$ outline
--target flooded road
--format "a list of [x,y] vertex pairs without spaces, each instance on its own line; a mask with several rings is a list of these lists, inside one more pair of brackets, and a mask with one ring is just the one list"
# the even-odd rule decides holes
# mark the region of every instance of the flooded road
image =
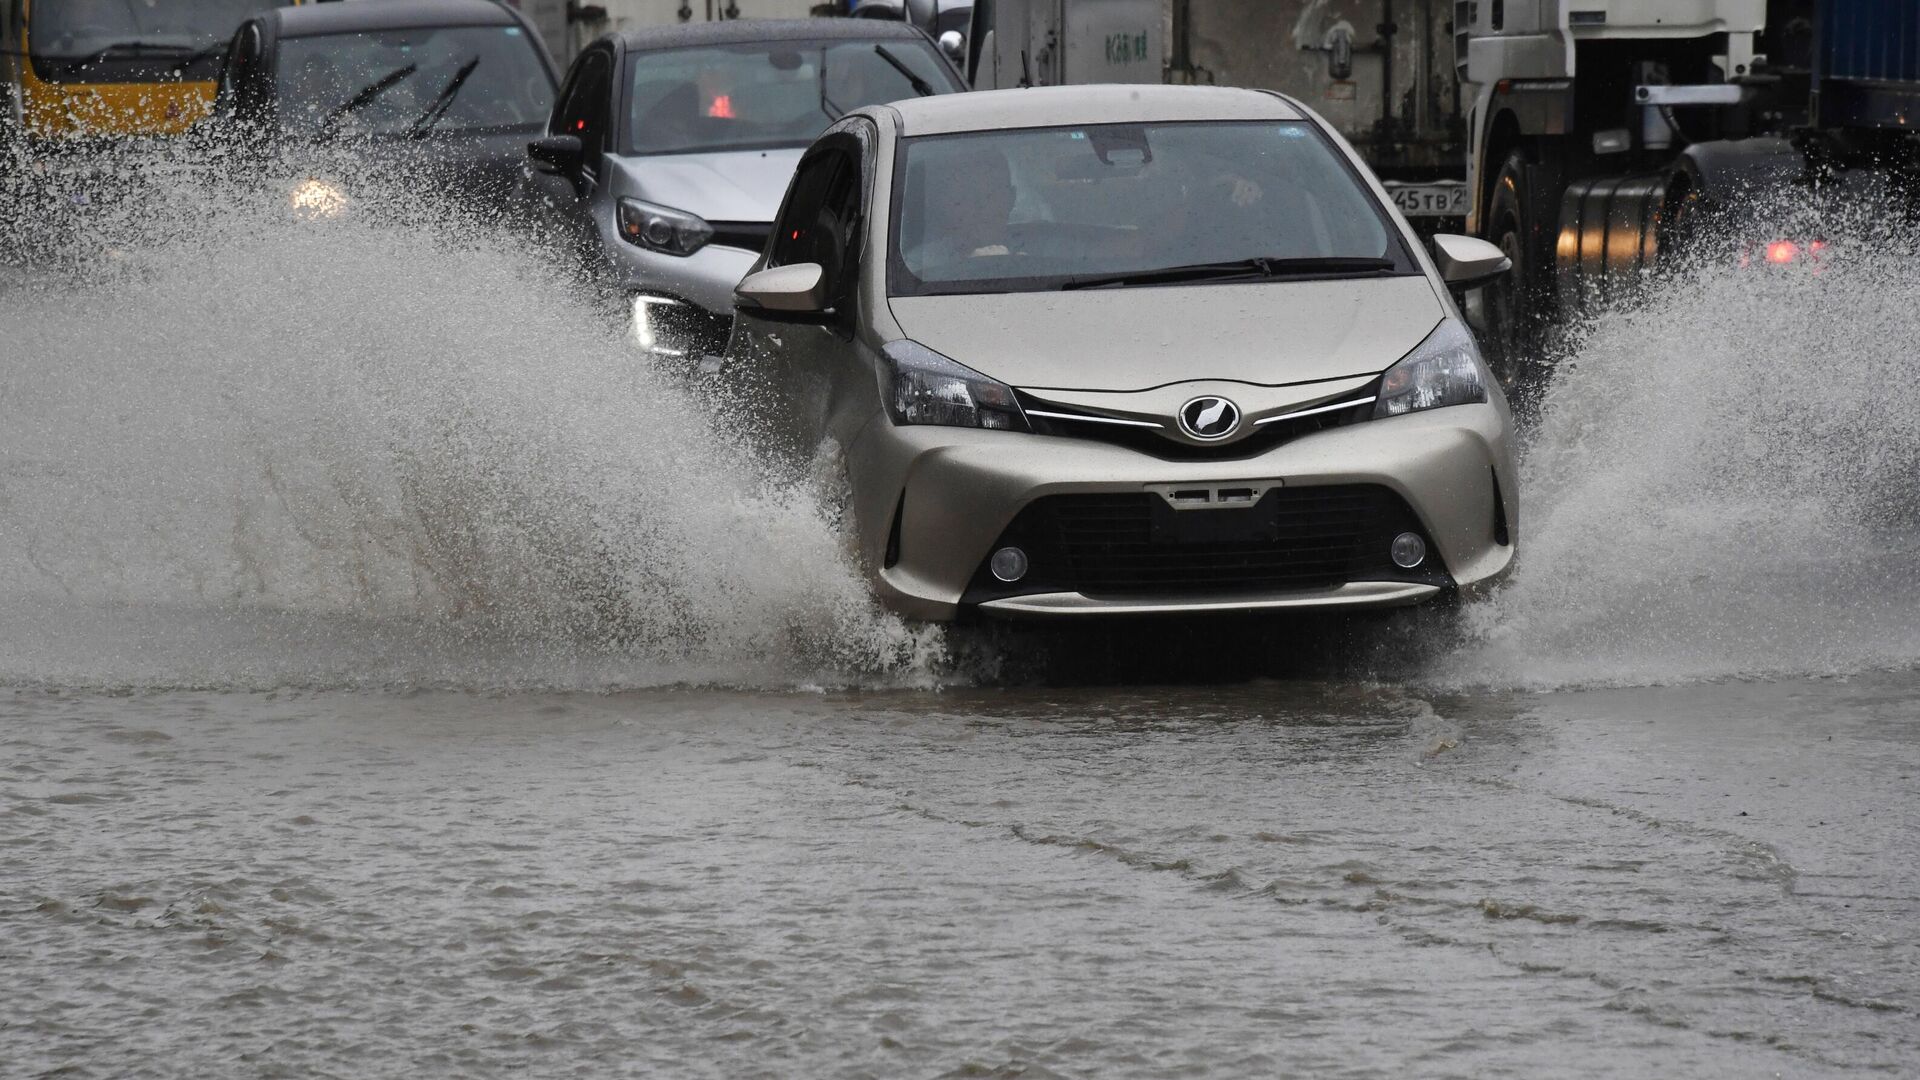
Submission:
[[1920,727],[1913,676],[1536,695],[1433,695],[1312,683],[1097,691],[1032,690],[755,695],[667,690],[606,696],[337,693],[78,695],[19,689],[0,700],[0,1056],[11,1075],[179,1075],[1170,1076],[1910,1076],[1920,1059]]
[[1920,1074],[1920,413],[1909,396],[1920,295],[1912,254],[1862,255],[1821,275],[1715,273],[1587,328],[1540,403],[1523,464],[1519,569],[1501,591],[1459,611],[1272,627],[1152,627],[1115,644],[911,625],[878,610],[844,558],[832,483],[769,467],[718,397],[643,365],[565,273],[517,240],[482,231],[312,221],[154,176],[142,213],[41,220],[15,247],[58,257],[0,272],[0,1075],[259,1077],[312,1075],[1794,1077]]

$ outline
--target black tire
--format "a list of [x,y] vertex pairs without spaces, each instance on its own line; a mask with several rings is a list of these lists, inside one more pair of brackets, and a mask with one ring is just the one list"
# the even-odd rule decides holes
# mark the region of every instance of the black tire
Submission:
[[1551,287],[1552,252],[1548,245],[1557,215],[1556,200],[1543,198],[1536,176],[1538,168],[1524,152],[1516,149],[1508,154],[1495,176],[1483,236],[1505,252],[1514,265],[1511,272],[1487,287],[1484,294],[1486,329],[1483,352],[1496,377],[1510,390],[1530,382],[1536,371],[1542,328],[1550,322],[1553,297]]

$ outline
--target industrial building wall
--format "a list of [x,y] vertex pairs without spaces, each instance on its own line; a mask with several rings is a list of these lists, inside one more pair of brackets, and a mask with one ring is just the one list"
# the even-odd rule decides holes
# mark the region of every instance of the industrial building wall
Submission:
[[[1462,126],[1451,35],[1453,6],[1450,0],[1169,0],[1170,77],[1174,80],[1270,88],[1298,97],[1332,122],[1380,166],[1425,170],[1459,161]],[[1352,42],[1352,72],[1344,80],[1331,77],[1328,48],[1343,29]],[[1382,35],[1382,24],[1391,24],[1391,34]]]

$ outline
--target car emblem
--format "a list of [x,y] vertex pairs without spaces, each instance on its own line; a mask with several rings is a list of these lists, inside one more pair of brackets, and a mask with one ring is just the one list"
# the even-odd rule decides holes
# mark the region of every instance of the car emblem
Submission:
[[1239,408],[1230,400],[1214,396],[1204,396],[1192,399],[1182,406],[1178,414],[1180,428],[1192,438],[1202,441],[1216,441],[1232,435],[1239,427],[1241,416]]

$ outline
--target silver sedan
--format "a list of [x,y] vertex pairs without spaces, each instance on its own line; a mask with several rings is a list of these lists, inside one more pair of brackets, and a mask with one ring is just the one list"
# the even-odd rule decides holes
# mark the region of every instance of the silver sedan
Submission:
[[966,612],[1037,616],[1400,606],[1483,588],[1509,572],[1516,551],[1518,498],[1508,407],[1465,328],[1451,292],[1485,283],[1508,268],[1498,248],[1464,236],[1421,243],[1350,146],[1304,104],[1270,93],[1214,87],[1046,87],[932,98],[864,109],[834,124],[801,161],[768,249],[737,289],[737,323],[727,360],[762,384],[789,442],[838,452],[850,484],[857,554],[886,604],[918,618],[949,619]]
[[732,288],[765,245],[770,224],[802,152],[826,126],[852,109],[889,100],[965,89],[929,38],[911,26],[865,20],[744,20],[650,28],[601,37],[573,61],[543,137],[527,148],[537,167],[553,176],[549,196],[588,254],[631,305],[634,340],[646,352],[667,358],[721,351],[731,328]]

